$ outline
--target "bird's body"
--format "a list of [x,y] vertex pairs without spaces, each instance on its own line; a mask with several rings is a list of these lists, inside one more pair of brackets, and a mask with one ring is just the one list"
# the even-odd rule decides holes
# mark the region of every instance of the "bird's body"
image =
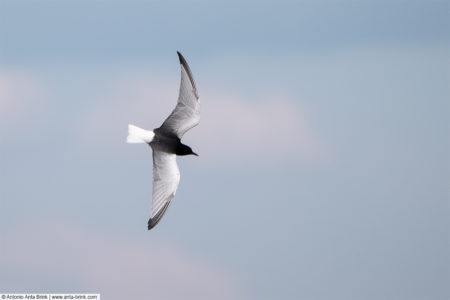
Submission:
[[177,105],[169,116],[160,127],[151,131],[145,130],[133,125],[128,125],[128,132],[127,143],[145,143],[149,144],[153,151],[153,179],[152,202],[151,216],[148,222],[148,230],[152,229],[161,219],[175,195],[180,179],[180,173],[176,161],[176,156],[191,155],[196,155],[190,147],[181,143],[182,136],[190,129],[198,125],[200,117],[199,108],[200,104],[198,94],[192,74],[187,63],[181,54],[177,51],[181,66],[181,80],[179,96]]
[[162,151],[171,154],[175,154],[179,156],[194,154],[189,146],[182,144],[180,139],[176,135],[169,131],[162,128],[158,128],[153,130],[155,134],[154,138],[149,144],[153,151]]

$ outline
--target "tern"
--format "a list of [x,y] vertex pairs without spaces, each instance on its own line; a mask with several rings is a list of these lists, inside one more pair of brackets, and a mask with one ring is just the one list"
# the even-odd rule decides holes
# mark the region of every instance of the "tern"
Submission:
[[162,218],[175,195],[180,181],[180,173],[176,161],[176,156],[194,155],[198,156],[188,145],[181,143],[181,139],[187,131],[199,124],[200,118],[200,103],[198,93],[192,73],[184,57],[177,51],[181,68],[181,80],[177,104],[175,108],[161,126],[152,131],[143,129],[131,124],[128,125],[128,130],[127,143],[146,143],[152,148],[153,156],[153,176],[152,197],[151,214],[148,224],[148,230],[154,228]]

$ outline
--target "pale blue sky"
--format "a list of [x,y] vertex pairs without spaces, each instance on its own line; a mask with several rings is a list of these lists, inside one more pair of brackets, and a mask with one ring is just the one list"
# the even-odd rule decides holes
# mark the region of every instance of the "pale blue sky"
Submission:
[[[256,2],[164,1],[2,1],[0,8],[0,292],[99,292],[107,299],[122,299],[131,295],[145,299],[368,299],[440,300],[450,298],[450,207],[449,70],[450,5],[448,1],[271,1]],[[201,157],[178,159],[182,177],[175,201],[159,225],[151,233],[146,231],[151,195],[151,150],[141,145],[125,145],[126,125],[130,122],[148,128],[158,127],[175,104],[180,74],[176,51],[181,51],[189,62],[197,82],[202,103],[202,123],[185,136],[185,140]]]

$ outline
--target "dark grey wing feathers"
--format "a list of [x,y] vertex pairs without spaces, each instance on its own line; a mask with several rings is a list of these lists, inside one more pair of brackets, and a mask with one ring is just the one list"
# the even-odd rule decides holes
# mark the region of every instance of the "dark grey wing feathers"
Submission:
[[165,213],[171,202],[171,199],[173,199],[173,195],[170,200],[165,203],[164,205],[155,216],[149,219],[148,224],[148,230],[150,230],[158,224],[162,217]]
[[181,66],[181,78],[178,101],[176,107],[160,127],[160,129],[170,132],[174,134],[181,139],[184,134],[190,129],[198,125],[200,118],[200,103],[195,83],[190,69],[187,63],[181,54],[178,51],[178,54]]
[[197,98],[199,98],[196,86],[195,81],[189,66],[186,61],[185,59],[180,52],[177,51],[180,63],[184,68],[186,71],[189,78],[191,84],[195,92]]

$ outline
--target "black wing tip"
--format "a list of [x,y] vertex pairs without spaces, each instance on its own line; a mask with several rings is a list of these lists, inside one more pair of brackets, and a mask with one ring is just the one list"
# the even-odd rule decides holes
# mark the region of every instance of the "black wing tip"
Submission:
[[177,52],[179,58],[180,64],[185,65],[188,63],[186,61],[182,54],[178,51]]
[[148,222],[148,230],[150,230],[156,226],[159,222],[162,216],[162,215],[157,214],[154,218],[150,218]]
[[170,201],[168,201],[159,211],[154,217],[149,219],[148,224],[148,230],[150,230],[156,226],[159,222],[167,209],[170,203]]
[[183,56],[178,50],[177,52],[179,59],[181,65],[183,66],[187,73],[193,88],[194,88],[197,99],[198,97],[198,95],[196,91],[196,85],[191,71],[189,66],[187,62]]
[[156,218],[156,217],[154,218],[150,218],[148,222],[148,230],[150,230],[156,226],[159,222],[161,218]]
[[154,223],[152,218],[150,218],[148,222],[148,230],[150,230],[157,224],[155,223]]

